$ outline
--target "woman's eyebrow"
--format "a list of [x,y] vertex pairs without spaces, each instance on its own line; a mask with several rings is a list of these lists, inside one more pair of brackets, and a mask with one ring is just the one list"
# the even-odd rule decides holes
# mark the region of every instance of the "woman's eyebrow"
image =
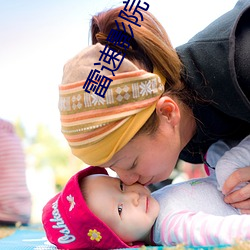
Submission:
[[106,168],[109,168],[114,171],[112,168],[118,161],[116,161],[109,166]]
[[124,157],[126,156],[122,157],[122,158],[117,160],[109,166],[107,167],[114,171],[112,168],[113,166],[117,164],[117,163],[127,157]]

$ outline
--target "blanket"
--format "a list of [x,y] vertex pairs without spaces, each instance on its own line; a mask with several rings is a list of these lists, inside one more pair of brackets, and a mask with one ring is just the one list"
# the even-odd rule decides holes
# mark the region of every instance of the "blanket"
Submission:
[[[13,233],[1,239],[0,240],[0,249],[9,250],[58,250],[55,246],[48,242],[47,237],[46,239],[45,233],[41,225],[31,225],[27,226],[23,226],[19,228],[13,228]],[[180,246],[172,247],[154,246],[150,246],[138,248],[133,248],[133,250],[191,250],[219,250],[223,249],[227,250],[231,249],[240,250],[245,250],[250,249],[250,243],[244,242],[234,246],[220,246],[214,247],[210,246],[206,247],[190,247]]]

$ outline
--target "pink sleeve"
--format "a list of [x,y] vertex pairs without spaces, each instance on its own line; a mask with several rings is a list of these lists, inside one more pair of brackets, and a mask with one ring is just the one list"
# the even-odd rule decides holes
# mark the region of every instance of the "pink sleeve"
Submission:
[[250,240],[250,215],[240,215],[218,216],[208,214],[201,212],[179,211],[173,211],[167,215],[162,224],[161,229],[161,240],[163,245],[175,245],[181,243],[183,243],[189,246],[203,246],[210,245],[229,244],[233,244],[237,239],[244,240]]
[[14,128],[10,122],[0,119],[0,222],[10,222],[14,223],[19,221],[23,223],[28,223],[30,219],[31,207],[31,199],[29,191],[27,186],[26,179],[26,168],[25,155],[22,146],[21,141],[15,132]]

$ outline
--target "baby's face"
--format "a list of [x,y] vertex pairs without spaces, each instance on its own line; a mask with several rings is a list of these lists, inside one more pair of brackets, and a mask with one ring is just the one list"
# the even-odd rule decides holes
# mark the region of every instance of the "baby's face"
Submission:
[[159,203],[150,195],[150,191],[145,187],[137,183],[130,186],[123,184],[120,179],[102,175],[93,175],[85,178],[85,185],[88,195],[88,205],[92,212],[113,230],[124,242],[128,243],[145,239],[145,237],[149,232],[155,221],[159,213]]

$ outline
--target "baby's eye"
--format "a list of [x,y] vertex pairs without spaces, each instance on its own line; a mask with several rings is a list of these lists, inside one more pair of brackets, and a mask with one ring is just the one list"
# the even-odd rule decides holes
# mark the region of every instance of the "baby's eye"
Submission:
[[118,214],[121,215],[123,208],[123,204],[119,204],[118,207]]
[[124,191],[124,185],[122,181],[120,179],[120,187],[121,191]]

